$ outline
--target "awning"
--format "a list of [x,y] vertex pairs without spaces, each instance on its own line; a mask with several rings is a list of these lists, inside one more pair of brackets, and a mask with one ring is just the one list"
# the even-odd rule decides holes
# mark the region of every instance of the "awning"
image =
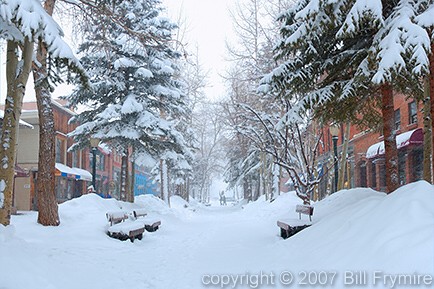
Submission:
[[414,130],[406,132],[401,134],[396,137],[397,148],[399,149],[407,146],[413,144],[423,144],[423,141],[424,137],[422,128],[419,128]]
[[71,169],[76,170],[80,177],[80,180],[88,181],[92,181],[92,174],[86,170],[79,168],[74,167]]
[[373,158],[379,155],[379,153],[378,152],[381,145],[382,144],[384,144],[384,142],[379,142],[374,144],[369,147],[366,153],[366,158]]
[[[396,136],[396,140],[397,148],[400,149],[408,146],[414,144],[423,144],[423,132],[422,128],[417,128],[417,129],[400,134]],[[377,157],[385,154],[385,152],[384,141],[373,144],[369,147],[366,153],[366,156],[368,159]]]
[[73,179],[80,180],[88,181],[92,181],[92,175],[87,171],[83,169],[77,168],[72,168],[63,164],[57,163],[55,165],[56,170],[55,175],[56,176],[60,176]]

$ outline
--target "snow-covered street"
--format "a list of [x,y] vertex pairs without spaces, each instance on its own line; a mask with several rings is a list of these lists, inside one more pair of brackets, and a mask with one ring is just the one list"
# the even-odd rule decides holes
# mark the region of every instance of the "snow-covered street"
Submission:
[[[424,182],[405,186],[390,196],[367,189],[356,189],[339,192],[315,204],[314,225],[287,240],[280,239],[276,220],[285,217],[298,217],[294,210],[295,205],[300,202],[293,193],[283,194],[270,204],[262,198],[256,202],[245,205],[206,207],[193,201],[189,205],[177,197],[171,197],[172,208],[168,208],[163,202],[152,196],[139,197],[134,204],[103,199],[93,194],[69,201],[60,206],[61,223],[60,227],[43,227],[36,223],[36,212],[14,216],[12,226],[0,228],[0,255],[8,262],[0,262],[0,272],[5,273],[0,280],[0,289],[101,288],[266,288],[297,287],[306,282],[311,285],[320,285],[314,277],[322,277],[321,282],[332,288],[342,288],[358,284],[348,276],[351,271],[368,276],[362,282],[363,288],[378,287],[391,287],[392,281],[382,280],[383,275],[415,274],[432,276],[434,253],[434,200],[434,187]],[[150,233],[146,232],[144,238],[133,243],[109,238],[105,233],[107,226],[105,212],[121,208],[128,211],[139,207],[148,210],[150,217],[162,219],[162,227],[156,232]],[[284,280],[281,274],[291,274],[293,280],[285,287]],[[412,284],[400,284],[397,288],[408,288]],[[422,288],[432,288],[432,283]]]
[[434,0],[405,1],[361,0],[337,1],[305,0],[222,0],[218,1],[176,0],[0,0],[0,289],[112,289],[357,288],[434,288]]

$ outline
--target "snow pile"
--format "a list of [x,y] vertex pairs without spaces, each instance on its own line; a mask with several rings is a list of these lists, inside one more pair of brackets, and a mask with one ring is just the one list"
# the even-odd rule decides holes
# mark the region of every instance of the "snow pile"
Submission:
[[298,217],[298,214],[295,213],[295,209],[296,205],[303,203],[301,199],[293,192],[283,193],[275,198],[275,200],[271,202],[265,199],[264,195],[260,197],[257,201],[249,203],[243,206],[245,214],[252,214],[263,217],[279,217],[279,215],[285,216]]
[[190,206],[189,203],[179,196],[171,196],[170,201],[171,207],[176,209],[183,208],[188,208]]
[[354,189],[346,190],[342,190],[335,193],[315,204],[313,204],[314,208],[314,215],[315,219],[321,219],[329,215],[329,214],[333,215],[334,214],[342,209],[348,208],[360,201],[364,201],[372,199],[379,200],[385,197],[387,195],[384,193],[378,192],[368,188],[356,188]]
[[[422,181],[407,185],[388,195],[377,193],[368,189],[357,189],[339,192],[315,205],[316,209],[314,213],[314,225],[291,238],[285,242],[288,250],[286,254],[293,260],[297,260],[298,268],[332,268],[339,271],[352,270],[387,270],[391,273],[429,273],[434,271],[434,216],[434,186]],[[309,258],[306,258],[307,251],[299,249],[303,247],[309,249]]]
[[190,206],[194,207],[195,208],[203,208],[204,206],[205,205],[201,203],[191,196],[189,196],[189,202]]
[[0,225],[0,244],[4,242],[6,242],[10,241],[14,239],[15,231],[15,227],[13,226],[6,226]]
[[171,196],[170,201],[171,208],[174,213],[176,214],[176,217],[183,220],[192,218],[197,212],[200,207],[201,207],[198,203],[193,200],[193,201],[189,203],[179,196]]
[[146,210],[150,213],[168,214],[170,213],[170,209],[166,203],[164,201],[157,197],[153,195],[147,194],[143,195],[137,196],[135,198],[135,204],[136,204],[140,207],[145,209]]

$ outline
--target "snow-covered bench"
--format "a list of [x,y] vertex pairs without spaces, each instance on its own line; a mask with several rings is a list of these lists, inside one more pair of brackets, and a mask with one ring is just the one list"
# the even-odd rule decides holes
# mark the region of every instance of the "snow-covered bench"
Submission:
[[148,214],[147,213],[144,209],[137,209],[132,212],[133,215],[136,219],[140,217],[144,217]]
[[312,224],[310,223],[311,222],[294,219],[285,219],[277,221],[277,226],[280,227],[280,236],[284,239],[288,238],[292,236],[302,230],[310,226]]
[[106,215],[107,219],[110,224],[110,226],[120,223],[127,219],[128,219],[128,215],[126,212],[122,211],[110,211],[112,212],[107,212]]
[[160,225],[161,225],[161,221],[156,219],[147,219],[145,225],[145,227],[146,231],[150,232],[154,232],[158,230]]
[[135,239],[137,239],[141,240],[145,229],[145,225],[141,222],[129,220],[127,220],[127,221],[116,224],[109,227],[107,233],[110,237],[118,239],[124,241],[128,239],[132,241],[133,243]]
[[143,219],[140,217],[144,217],[148,214],[143,210],[141,209],[137,209],[133,211],[133,215],[136,220],[139,218],[144,224],[146,231],[150,232],[154,232],[158,230],[160,225],[161,225],[161,221],[155,218],[143,218]]
[[[297,205],[296,208],[296,212],[299,213],[299,220],[295,219],[289,219],[279,220],[277,221],[277,225],[280,229],[280,234],[283,239],[289,238],[290,237],[304,229],[310,226],[311,226],[311,224],[313,212],[314,207],[306,205]],[[307,221],[301,220],[301,214],[304,214],[309,215],[309,221]]]
[[301,214],[304,214],[309,215],[309,220],[312,221],[312,217],[314,209],[315,208],[309,205],[297,205],[296,208],[296,212],[299,213],[299,219],[301,219]]
[[110,225],[106,233],[111,237],[121,240],[125,241],[125,240],[129,239],[133,242],[136,239],[142,240],[143,234],[146,225],[142,222],[136,222],[129,217],[129,214],[124,211],[112,211],[105,214]]

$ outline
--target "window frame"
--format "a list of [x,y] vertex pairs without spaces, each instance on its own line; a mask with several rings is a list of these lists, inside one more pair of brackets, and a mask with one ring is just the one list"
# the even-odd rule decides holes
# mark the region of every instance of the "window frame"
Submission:
[[401,115],[400,110],[399,108],[394,111],[394,129],[395,131],[399,131],[401,128]]
[[[417,106],[416,101],[412,100],[414,101],[409,102],[408,105],[408,123],[409,125],[416,124],[418,119],[417,118]],[[412,111],[412,107],[414,104],[414,111]]]

